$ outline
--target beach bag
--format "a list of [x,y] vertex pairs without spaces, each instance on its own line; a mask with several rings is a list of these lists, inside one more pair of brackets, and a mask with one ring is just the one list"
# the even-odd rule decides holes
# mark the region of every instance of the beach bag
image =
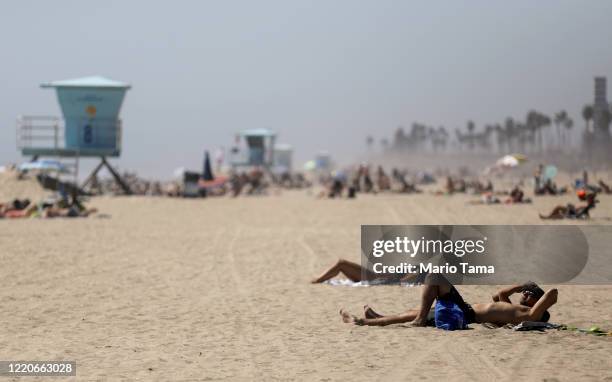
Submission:
[[447,330],[458,330],[467,329],[467,325],[465,322],[464,314],[457,304],[451,301],[437,300],[435,306],[435,326],[440,329]]

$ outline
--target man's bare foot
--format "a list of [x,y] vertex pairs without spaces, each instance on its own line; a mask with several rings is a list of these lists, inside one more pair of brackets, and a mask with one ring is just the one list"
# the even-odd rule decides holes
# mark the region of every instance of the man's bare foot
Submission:
[[342,318],[342,321],[346,323],[351,323],[357,325],[363,325],[363,319],[358,318],[343,309],[342,308],[339,312]]
[[410,324],[412,326],[421,327],[425,327],[427,324],[427,320],[416,318],[418,319],[413,320]]
[[373,319],[374,318],[380,318],[384,316],[376,312],[368,305],[364,305],[364,314],[365,318]]

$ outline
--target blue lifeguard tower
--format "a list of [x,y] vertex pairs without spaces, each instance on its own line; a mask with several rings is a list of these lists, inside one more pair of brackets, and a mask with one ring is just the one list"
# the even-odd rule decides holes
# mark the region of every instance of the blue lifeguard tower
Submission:
[[46,116],[19,116],[17,126],[17,137],[18,147],[24,156],[30,156],[36,159],[43,156],[75,158],[75,177],[78,177],[78,162],[80,157],[96,157],[102,160],[80,188],[85,188],[93,179],[101,168],[105,165],[125,193],[131,194],[131,190],[107,161],[107,157],[119,157],[121,152],[121,138],[122,128],[119,114],[126,91],[132,86],[99,76],[81,78],[43,83],[41,88],[55,88],[63,118]]
[[232,156],[231,163],[234,168],[247,166],[262,167],[269,169],[274,165],[274,152],[276,133],[268,129],[260,128],[258,129],[252,129],[244,130],[238,133],[237,138],[236,146],[232,148]]
[[293,148],[290,144],[277,143],[274,148],[274,170],[277,172],[287,172],[291,173],[293,168]]

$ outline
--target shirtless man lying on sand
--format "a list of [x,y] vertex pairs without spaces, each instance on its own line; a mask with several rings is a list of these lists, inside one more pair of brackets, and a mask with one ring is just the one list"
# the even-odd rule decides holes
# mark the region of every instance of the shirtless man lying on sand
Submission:
[[[421,304],[419,309],[407,311],[396,315],[382,316],[366,305],[364,309],[365,318],[359,318],[344,310],[339,310],[344,322],[358,325],[379,326],[402,323],[410,323],[414,326],[426,326],[428,322],[428,315],[435,299],[454,303],[463,311],[465,323],[494,323],[498,325],[513,324],[518,324],[524,321],[548,321],[550,315],[546,310],[557,302],[558,290],[553,288],[545,292],[533,282],[529,282],[523,285],[517,285],[500,290],[492,296],[493,302],[472,305],[465,303],[455,287],[448,282],[443,276],[430,274],[426,277],[421,298]],[[519,304],[512,304],[509,298],[513,294],[521,292],[521,298]]]

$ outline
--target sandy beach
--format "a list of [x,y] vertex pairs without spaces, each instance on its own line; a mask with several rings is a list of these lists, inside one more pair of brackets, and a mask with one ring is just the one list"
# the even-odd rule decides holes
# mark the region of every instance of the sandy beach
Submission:
[[[0,343],[5,358],[77,360],[78,380],[410,380],[415,379],[480,380],[612,380],[611,339],[564,331],[522,332],[471,325],[473,330],[450,332],[429,328],[411,328],[401,324],[385,327],[358,327],[342,323],[337,311],[342,307],[358,314],[366,302],[384,313],[396,313],[419,303],[417,288],[386,286],[356,288],[308,284],[311,279],[340,257],[359,261],[360,224],[541,224],[536,211],[545,211],[570,197],[538,197],[533,205],[465,206],[471,196],[395,195],[361,195],[355,200],[319,200],[301,190],[268,197],[224,198],[197,200],[144,197],[98,197],[89,203],[110,216],[105,218],[0,220],[2,250],[0,322],[4,330]],[[612,322],[612,286],[559,286],[559,303],[553,307],[551,321],[580,327],[607,326]],[[489,301],[495,286],[459,286],[467,301]],[[606,224],[612,213],[612,197],[604,195],[589,224]]]

